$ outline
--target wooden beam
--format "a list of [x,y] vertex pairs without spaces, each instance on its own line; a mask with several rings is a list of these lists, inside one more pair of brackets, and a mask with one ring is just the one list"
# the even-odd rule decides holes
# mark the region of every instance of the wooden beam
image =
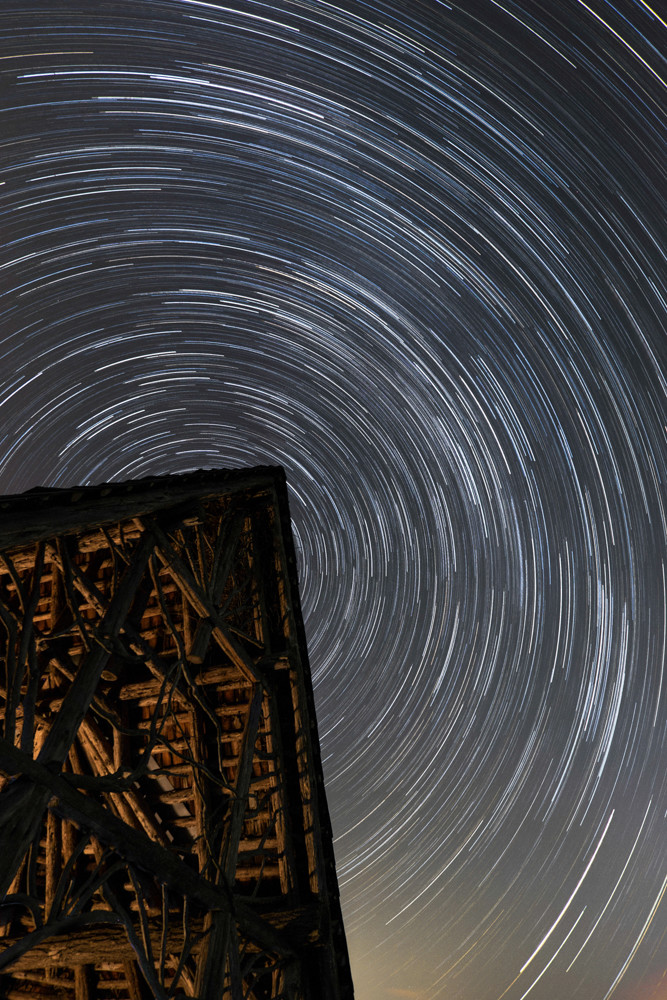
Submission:
[[[0,970],[10,967],[15,968],[22,959],[34,949],[44,945],[48,940],[60,935],[69,935],[80,932],[84,925],[98,924],[102,923],[109,924],[115,920],[119,923],[120,918],[115,918],[112,913],[101,911],[94,911],[84,915],[67,916],[43,925],[30,933],[26,933],[18,938],[5,938],[7,945],[0,954]],[[46,956],[42,950],[42,960],[38,966],[27,965],[26,968],[43,968],[47,966]]]
[[[117,963],[134,962],[136,956],[124,927],[111,912],[95,911],[98,918],[94,924],[72,924],[69,930],[42,936],[8,966],[8,974],[44,969],[48,966],[60,968],[80,968],[109,962],[111,955]],[[286,930],[292,940],[305,943],[313,933],[313,928],[316,924],[316,908],[311,906],[295,908],[265,915],[265,919],[274,927]],[[201,917],[188,917],[185,937],[183,931],[183,922],[179,919],[170,920],[165,943],[167,956],[179,956],[186,944],[190,955],[198,955],[202,947],[203,921]],[[163,932],[162,917],[149,919],[149,935],[154,954],[160,954]],[[2,940],[3,951],[23,941],[26,935],[10,937]],[[141,939],[141,928],[137,922],[135,928],[136,936]]]
[[[22,716],[21,743],[24,750],[31,752],[34,733],[34,712],[38,678],[35,660],[34,618],[40,595],[45,549],[44,543],[39,543],[33,558],[31,568],[32,587],[29,595],[19,575],[10,557],[6,553],[2,560],[13,581],[20,608],[21,615],[3,604],[2,618],[8,632],[9,646],[6,651],[6,679],[5,736],[14,740],[16,717],[20,707]],[[30,679],[21,705],[21,693],[28,665],[30,665]],[[16,642],[18,637],[18,651]]]
[[127,958],[123,964],[130,1000],[144,1000],[148,994],[148,990],[144,983],[143,978],[140,974],[133,956],[132,958]]
[[[88,964],[75,965],[75,1000],[95,1000],[95,988],[93,963]],[[106,954],[108,955],[110,951],[110,947],[108,944]],[[71,960],[68,954],[67,965]]]
[[206,937],[203,951],[198,958],[195,982],[195,994],[199,1000],[219,1000],[221,992],[221,985],[224,981],[227,967],[232,923],[231,915],[219,910],[207,913],[205,920]]
[[[119,963],[134,961],[136,956],[123,926],[108,922],[113,915],[107,913],[107,922],[104,922],[104,914],[100,914],[100,922],[90,926],[83,925],[59,934],[52,934],[34,945],[9,966],[11,973],[44,968],[49,966],[80,969],[109,961],[111,955]],[[183,928],[179,923],[169,930],[167,944],[168,954],[179,954],[184,944]],[[151,921],[151,942],[159,951],[161,936],[161,921]],[[2,942],[8,947],[24,939],[13,937]],[[200,943],[195,933],[193,937],[192,951],[198,951]],[[201,933],[201,921],[197,921],[198,933]],[[141,932],[137,925],[136,931],[140,938]]]

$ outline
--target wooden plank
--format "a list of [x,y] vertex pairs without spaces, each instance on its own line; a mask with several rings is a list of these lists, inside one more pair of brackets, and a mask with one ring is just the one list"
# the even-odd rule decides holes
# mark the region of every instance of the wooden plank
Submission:
[[61,869],[61,845],[60,840],[61,820],[50,812],[47,817],[47,823],[45,857],[46,870],[45,883],[45,917],[48,919],[52,906]]
[[4,939],[9,942],[7,946],[0,954],[0,970],[15,966],[20,960],[34,948],[44,944],[49,938],[78,931],[85,925],[119,922],[119,918],[115,918],[113,914],[98,911],[94,911],[84,915],[66,916],[43,925],[29,933],[25,933],[18,939]]
[[15,739],[15,733],[17,713],[19,706],[16,699],[9,696],[13,688],[13,680],[16,670],[16,642],[18,630],[18,623],[15,617],[5,605],[4,602],[0,601],[0,617],[7,633],[4,660],[7,687],[2,689],[1,694],[5,701],[5,706],[3,722],[3,736],[13,743]]
[[215,762],[209,762],[207,750],[207,730],[210,724],[199,705],[195,704],[191,707],[190,720],[192,735],[192,750],[195,760],[206,767],[192,786],[166,795],[175,795],[185,793],[193,800],[195,827],[195,842],[200,874],[207,876],[211,861],[211,851],[218,851],[217,845],[211,843],[215,832],[209,828],[207,820],[213,795],[212,782],[207,772],[211,769],[216,773]]

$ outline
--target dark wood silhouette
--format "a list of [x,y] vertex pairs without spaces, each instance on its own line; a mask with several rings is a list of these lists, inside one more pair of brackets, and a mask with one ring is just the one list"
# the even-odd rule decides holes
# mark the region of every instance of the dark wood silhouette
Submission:
[[341,915],[299,597],[283,470],[262,468],[201,473],[70,490],[42,490],[0,499],[0,719],[0,995],[7,1000],[137,1000],[191,997],[211,1000],[351,1000],[353,992]]

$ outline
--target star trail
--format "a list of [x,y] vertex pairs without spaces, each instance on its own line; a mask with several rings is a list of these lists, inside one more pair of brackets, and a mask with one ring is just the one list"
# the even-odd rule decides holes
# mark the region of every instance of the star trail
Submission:
[[3,0],[0,12],[0,204],[3,239],[0,352],[0,489],[5,493],[220,467],[281,463],[287,474],[346,928],[358,1000],[663,1000],[667,995],[667,514],[666,22],[662,6],[638,0],[503,0],[353,2],[201,0]]

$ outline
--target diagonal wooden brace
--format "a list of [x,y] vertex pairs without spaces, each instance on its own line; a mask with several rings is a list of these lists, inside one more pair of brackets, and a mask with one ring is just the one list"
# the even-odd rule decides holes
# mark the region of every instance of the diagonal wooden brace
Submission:
[[[263,692],[261,686],[256,684],[248,716],[226,842],[223,846],[223,856],[215,874],[216,884],[230,884],[234,878],[245,813],[247,808],[254,752],[261,716]],[[208,915],[206,924],[208,932],[198,964],[197,977],[195,986],[197,995],[201,1000],[215,1000],[220,994],[220,984],[224,979],[232,927],[229,915],[218,912]]]
[[129,826],[90,797],[81,793],[63,775],[55,774],[40,763],[4,740],[0,740],[0,770],[7,775],[20,775],[42,794],[50,809],[84,829],[91,832],[102,842],[113,848],[122,858],[146,871],[158,881],[211,911],[222,911],[230,913],[237,923],[241,934],[256,943],[262,950],[284,957],[294,957],[294,947],[289,938],[260,917],[247,902],[233,895],[227,880],[215,885],[207,881],[193,871],[174,853],[149,839],[144,832]]
[[[78,729],[90,706],[104,669],[111,654],[112,641],[120,632],[145,571],[154,543],[152,536],[146,534],[139,542],[131,563],[123,577],[111,601],[107,612],[96,630],[98,640],[84,659],[40,751],[38,760],[48,768],[58,771],[67,756]],[[0,811],[0,897],[7,892],[20,863],[35,835],[49,799],[49,793],[46,787],[18,781],[3,793]]]
[[211,635],[234,665],[238,667],[249,680],[260,682],[266,690],[270,690],[270,681],[265,672],[250,658],[241,645],[225,627],[218,614],[218,610],[203,591],[182,559],[171,544],[166,534],[158,525],[148,524],[145,529],[153,533],[158,556],[167,568],[195,611],[210,625]]

